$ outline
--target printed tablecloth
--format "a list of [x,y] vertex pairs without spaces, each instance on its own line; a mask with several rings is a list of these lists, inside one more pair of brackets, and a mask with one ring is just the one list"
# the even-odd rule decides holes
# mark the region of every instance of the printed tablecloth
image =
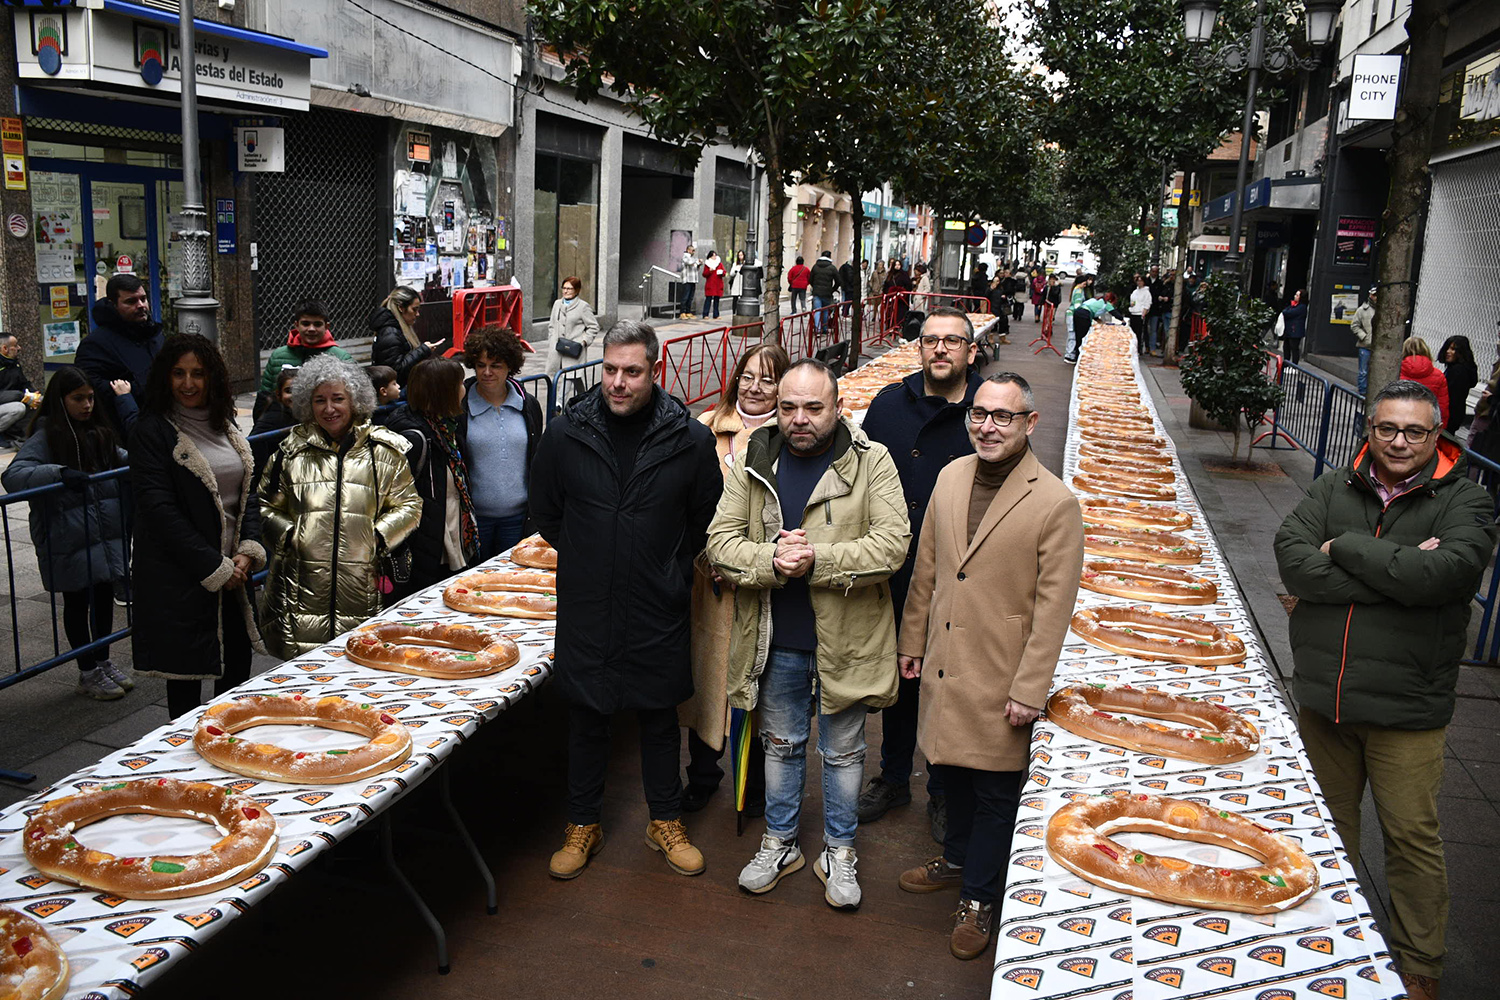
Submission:
[[[1081,681],[1132,685],[1211,700],[1250,718],[1261,731],[1261,749],[1251,760],[1217,767],[1115,748],[1081,738],[1043,719],[1037,721],[995,933],[997,941],[993,999],[1098,997],[1107,1000],[1193,1000],[1233,996],[1256,1000],[1309,1000],[1313,998],[1391,998],[1405,995],[1332,823],[1300,741],[1237,588],[1178,460],[1174,456],[1176,507],[1193,515],[1193,528],[1183,531],[1204,549],[1201,565],[1181,567],[1217,583],[1218,601],[1200,606],[1155,605],[1156,609],[1222,624],[1246,643],[1247,660],[1230,666],[1190,666],[1138,659],[1091,646],[1070,631],[1056,673],[1054,690]],[[1318,867],[1320,886],[1316,894],[1295,909],[1264,916],[1184,907],[1109,890],[1077,877],[1051,858],[1044,845],[1046,822],[1070,800],[1117,790],[1174,796],[1238,813],[1299,841]],[[1210,866],[1243,867],[1259,862],[1226,849],[1143,834],[1125,834],[1114,839],[1147,851]],[[1097,325],[1084,343],[1084,358],[1113,349],[1135,354],[1129,330]],[[1078,391],[1088,377],[1082,369],[1074,383],[1064,479],[1072,486],[1078,463]],[[1078,608],[1143,603],[1079,589]],[[1165,438],[1149,394],[1142,385],[1140,398]],[[1138,386],[1141,376],[1138,359],[1132,364]]]
[[[377,705],[412,728],[413,755],[396,769],[367,780],[340,785],[292,785],[243,777],[214,767],[192,750],[192,735],[201,710],[157,729],[131,745],[0,813],[0,902],[38,917],[64,949],[72,967],[68,997],[101,1000],[130,997],[311,861],[430,777],[455,748],[550,677],[554,622],[500,618],[452,611],[443,604],[441,583],[376,616],[371,622],[444,620],[498,626],[521,650],[519,662],[501,673],[475,680],[455,681],[378,671],[351,662],[344,655],[344,637],[257,676],[216,701],[261,694],[337,695]],[[263,871],[233,886],[200,896],[175,900],[135,901],[81,888],[43,876],[26,862],[19,835],[29,815],[46,801],[96,784],[155,776],[220,784],[255,798],[278,819],[279,850]],[[86,828],[87,845],[121,857],[195,853],[218,839],[211,827],[189,820],[132,815],[114,817]],[[362,744],[362,736],[305,726],[258,727],[257,736],[297,750],[340,749]],[[514,569],[504,554],[478,569]]]

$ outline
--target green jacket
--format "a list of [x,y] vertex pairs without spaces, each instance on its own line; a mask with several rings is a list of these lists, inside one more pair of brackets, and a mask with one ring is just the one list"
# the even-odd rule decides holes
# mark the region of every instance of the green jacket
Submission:
[[284,366],[291,365],[300,367],[313,358],[326,353],[342,360],[353,362],[353,356],[335,344],[325,348],[310,349],[285,344],[273,350],[268,359],[260,384],[260,392],[271,394],[275,392],[277,377]]
[[[1363,447],[1351,465],[1322,475],[1276,534],[1275,551],[1283,583],[1299,600],[1289,622],[1295,668],[1292,687],[1298,703],[1338,723],[1367,724],[1422,731],[1445,726],[1452,718],[1458,672],[1472,602],[1494,547],[1494,502],[1485,489],[1466,478],[1466,461],[1457,443],[1443,437],[1433,459],[1414,485],[1383,506],[1374,488],[1369,447]],[[1419,544],[1434,536],[1441,541],[1436,549],[1423,551]],[[1323,553],[1320,546],[1331,540],[1330,552]]]
[[[898,676],[894,612],[887,580],[906,560],[910,531],[898,470],[884,446],[870,441],[859,428],[841,418],[834,441],[834,460],[811,494],[801,522],[816,555],[808,577],[817,634],[816,662],[820,684],[822,713],[833,714],[860,702],[875,709],[895,704]],[[730,706],[749,710],[757,706],[759,681],[768,656],[772,629],[771,590],[786,584],[772,564],[777,534],[783,528],[775,471],[784,440],[774,422],[752,432],[742,461],[729,467],[718,509],[708,532],[707,555],[724,579],[737,587],[729,651],[728,692]]]

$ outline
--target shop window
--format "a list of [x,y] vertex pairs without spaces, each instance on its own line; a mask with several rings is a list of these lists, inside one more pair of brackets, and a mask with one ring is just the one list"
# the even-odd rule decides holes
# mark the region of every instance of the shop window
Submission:
[[750,189],[716,183],[714,198],[713,236],[715,246],[722,257],[732,261],[737,251],[744,249],[750,214]]
[[596,266],[598,242],[599,189],[598,163],[539,152],[536,156],[536,172],[533,229],[534,234],[533,315],[545,319],[558,295],[561,278],[576,274],[582,281],[581,297],[597,308]]
[[409,123],[396,133],[395,162],[404,166],[393,173],[394,241],[397,252],[395,282],[419,289],[436,284],[447,290],[508,282],[510,278],[508,220],[496,213],[497,157],[493,138]]

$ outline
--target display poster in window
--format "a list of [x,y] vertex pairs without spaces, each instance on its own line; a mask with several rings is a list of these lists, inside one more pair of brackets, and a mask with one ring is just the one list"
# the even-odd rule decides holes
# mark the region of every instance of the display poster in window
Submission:
[[1359,306],[1359,286],[1350,284],[1335,284],[1332,289],[1331,298],[1330,317],[1329,321],[1331,325],[1351,325],[1354,314]]
[[1354,266],[1368,266],[1371,262],[1377,228],[1376,218],[1340,216],[1338,220],[1334,254],[1335,265]]
[[44,323],[43,328],[46,356],[51,357],[74,354],[80,341],[78,321]]

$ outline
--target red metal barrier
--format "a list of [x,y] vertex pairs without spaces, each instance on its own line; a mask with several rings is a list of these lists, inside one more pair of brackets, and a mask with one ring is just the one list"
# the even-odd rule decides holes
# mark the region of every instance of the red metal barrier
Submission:
[[1204,338],[1208,335],[1208,330],[1205,318],[1201,314],[1195,313],[1190,317],[1189,331],[1190,329],[1190,340],[1196,340]]
[[910,308],[928,312],[941,306],[951,306],[967,313],[991,313],[990,301],[985,297],[928,292],[920,293],[914,292],[909,294]]
[[793,361],[814,356],[818,351],[841,341],[849,323],[841,317],[839,304],[833,304],[822,308],[794,314],[783,318],[779,326],[781,344]]
[[661,388],[687,403],[692,404],[722,394],[726,389],[734,368],[745,349],[760,343],[763,335],[763,321],[755,321],[730,327],[720,327],[671,339],[662,344]]
[[519,336],[528,351],[532,349],[523,336],[524,322],[521,288],[513,286],[505,286],[454,290],[452,298],[452,346],[444,355],[450,357],[461,353],[467,336],[472,331],[493,325],[509,328]]
[[1041,342],[1042,346],[1037,348],[1033,353],[1037,354],[1050,349],[1061,358],[1061,352],[1056,349],[1052,342],[1056,311],[1056,305],[1049,301],[1044,304],[1042,315],[1042,328],[1040,334],[1027,346],[1033,346]]

